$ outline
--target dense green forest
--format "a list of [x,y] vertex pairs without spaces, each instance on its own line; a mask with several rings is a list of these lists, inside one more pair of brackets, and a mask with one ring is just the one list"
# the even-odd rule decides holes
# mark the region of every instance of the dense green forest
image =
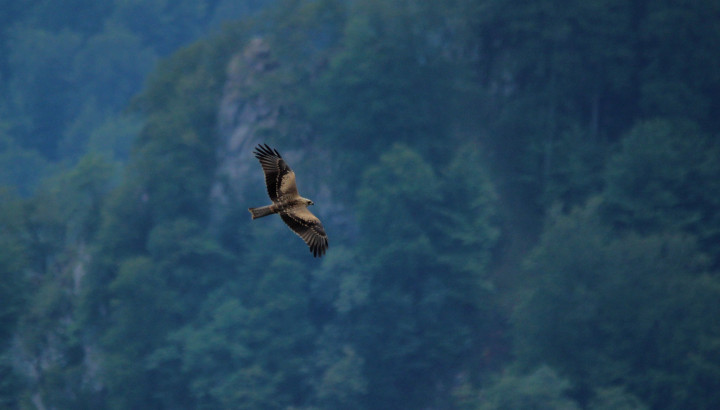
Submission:
[[[720,27],[720,3],[715,1],[563,0],[294,0],[240,1],[222,0],[0,1],[0,409],[720,409]],[[246,208],[268,203],[259,166],[249,151],[261,141],[280,150],[297,173],[301,194],[312,199],[331,241],[327,256],[316,260],[276,216],[252,222]]]

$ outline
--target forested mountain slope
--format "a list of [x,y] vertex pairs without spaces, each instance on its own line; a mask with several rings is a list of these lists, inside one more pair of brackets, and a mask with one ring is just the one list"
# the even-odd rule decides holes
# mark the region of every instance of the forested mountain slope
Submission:
[[[720,147],[718,143],[720,100],[718,6],[707,0],[680,7],[672,2],[464,0],[442,2],[289,0],[270,5],[162,58],[131,103],[129,91],[101,116],[87,112],[88,124],[69,128],[78,111],[56,114],[65,131],[46,146],[39,119],[16,120],[8,113],[41,113],[20,101],[41,101],[20,83],[50,76],[24,78],[14,60],[42,70],[19,56],[4,61],[4,86],[17,100],[3,103],[2,162],[29,166],[36,162],[57,170],[32,181],[8,178],[0,202],[0,403],[7,408],[486,409],[524,408],[673,409],[720,407],[720,276]],[[267,202],[261,171],[250,150],[260,141],[281,150],[297,174],[302,195],[312,198],[331,240],[327,256],[316,260],[276,216],[251,222],[246,208]],[[163,42],[173,25],[168,23],[134,42],[154,60],[174,48]],[[187,2],[181,8],[190,21],[208,21],[224,2]],[[57,33],[104,33],[114,25],[85,27],[70,19],[56,27]],[[120,2],[99,12],[115,22],[141,3]],[[106,120],[127,131],[96,134]],[[43,21],[41,1],[24,23]],[[131,148],[108,144],[132,137]],[[71,43],[55,36],[37,44]],[[111,79],[122,85],[123,74],[115,71]],[[6,50],[19,47],[16,40],[3,43]]]

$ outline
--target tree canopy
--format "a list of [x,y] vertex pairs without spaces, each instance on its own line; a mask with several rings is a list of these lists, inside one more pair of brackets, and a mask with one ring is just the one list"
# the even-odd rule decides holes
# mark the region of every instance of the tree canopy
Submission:
[[[35,0],[22,3],[0,1],[0,252],[0,408],[156,409],[437,409],[565,408],[570,409],[720,408],[720,216],[719,77],[720,6],[709,0],[679,5],[669,1],[456,0],[437,2],[390,0],[164,1],[58,2]],[[246,209],[266,200],[259,165],[242,147],[266,142],[291,158],[303,194],[313,198],[332,244],[325,258],[313,259],[277,217],[251,222]]]

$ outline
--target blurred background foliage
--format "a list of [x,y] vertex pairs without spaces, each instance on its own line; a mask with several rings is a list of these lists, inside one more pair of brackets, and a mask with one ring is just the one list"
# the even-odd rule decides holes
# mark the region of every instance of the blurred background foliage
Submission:
[[[720,409],[720,116],[720,5],[715,1],[567,0],[384,0],[214,0],[0,1],[0,408],[148,409],[508,409]],[[257,37],[267,45],[268,73],[247,76],[241,98],[278,106],[275,125],[259,129],[254,137],[290,154],[304,195],[315,199],[332,244],[327,256],[319,261],[277,220],[248,221],[246,208],[265,201],[258,164],[248,155],[250,188],[220,207],[216,191],[228,146],[220,118],[236,58]]]

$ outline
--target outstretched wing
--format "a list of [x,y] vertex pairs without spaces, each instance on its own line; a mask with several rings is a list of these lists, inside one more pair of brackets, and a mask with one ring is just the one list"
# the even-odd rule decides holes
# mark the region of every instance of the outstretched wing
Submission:
[[280,215],[284,222],[298,235],[302,238],[309,247],[314,257],[321,257],[326,251],[329,245],[327,236],[325,232],[322,224],[318,218],[314,215],[305,206],[301,206],[290,209],[286,212],[281,212]]
[[290,199],[299,196],[295,180],[295,174],[283,159],[278,151],[269,147],[267,144],[256,146],[254,153],[255,157],[259,160],[265,175],[265,179],[268,195],[273,202]]

